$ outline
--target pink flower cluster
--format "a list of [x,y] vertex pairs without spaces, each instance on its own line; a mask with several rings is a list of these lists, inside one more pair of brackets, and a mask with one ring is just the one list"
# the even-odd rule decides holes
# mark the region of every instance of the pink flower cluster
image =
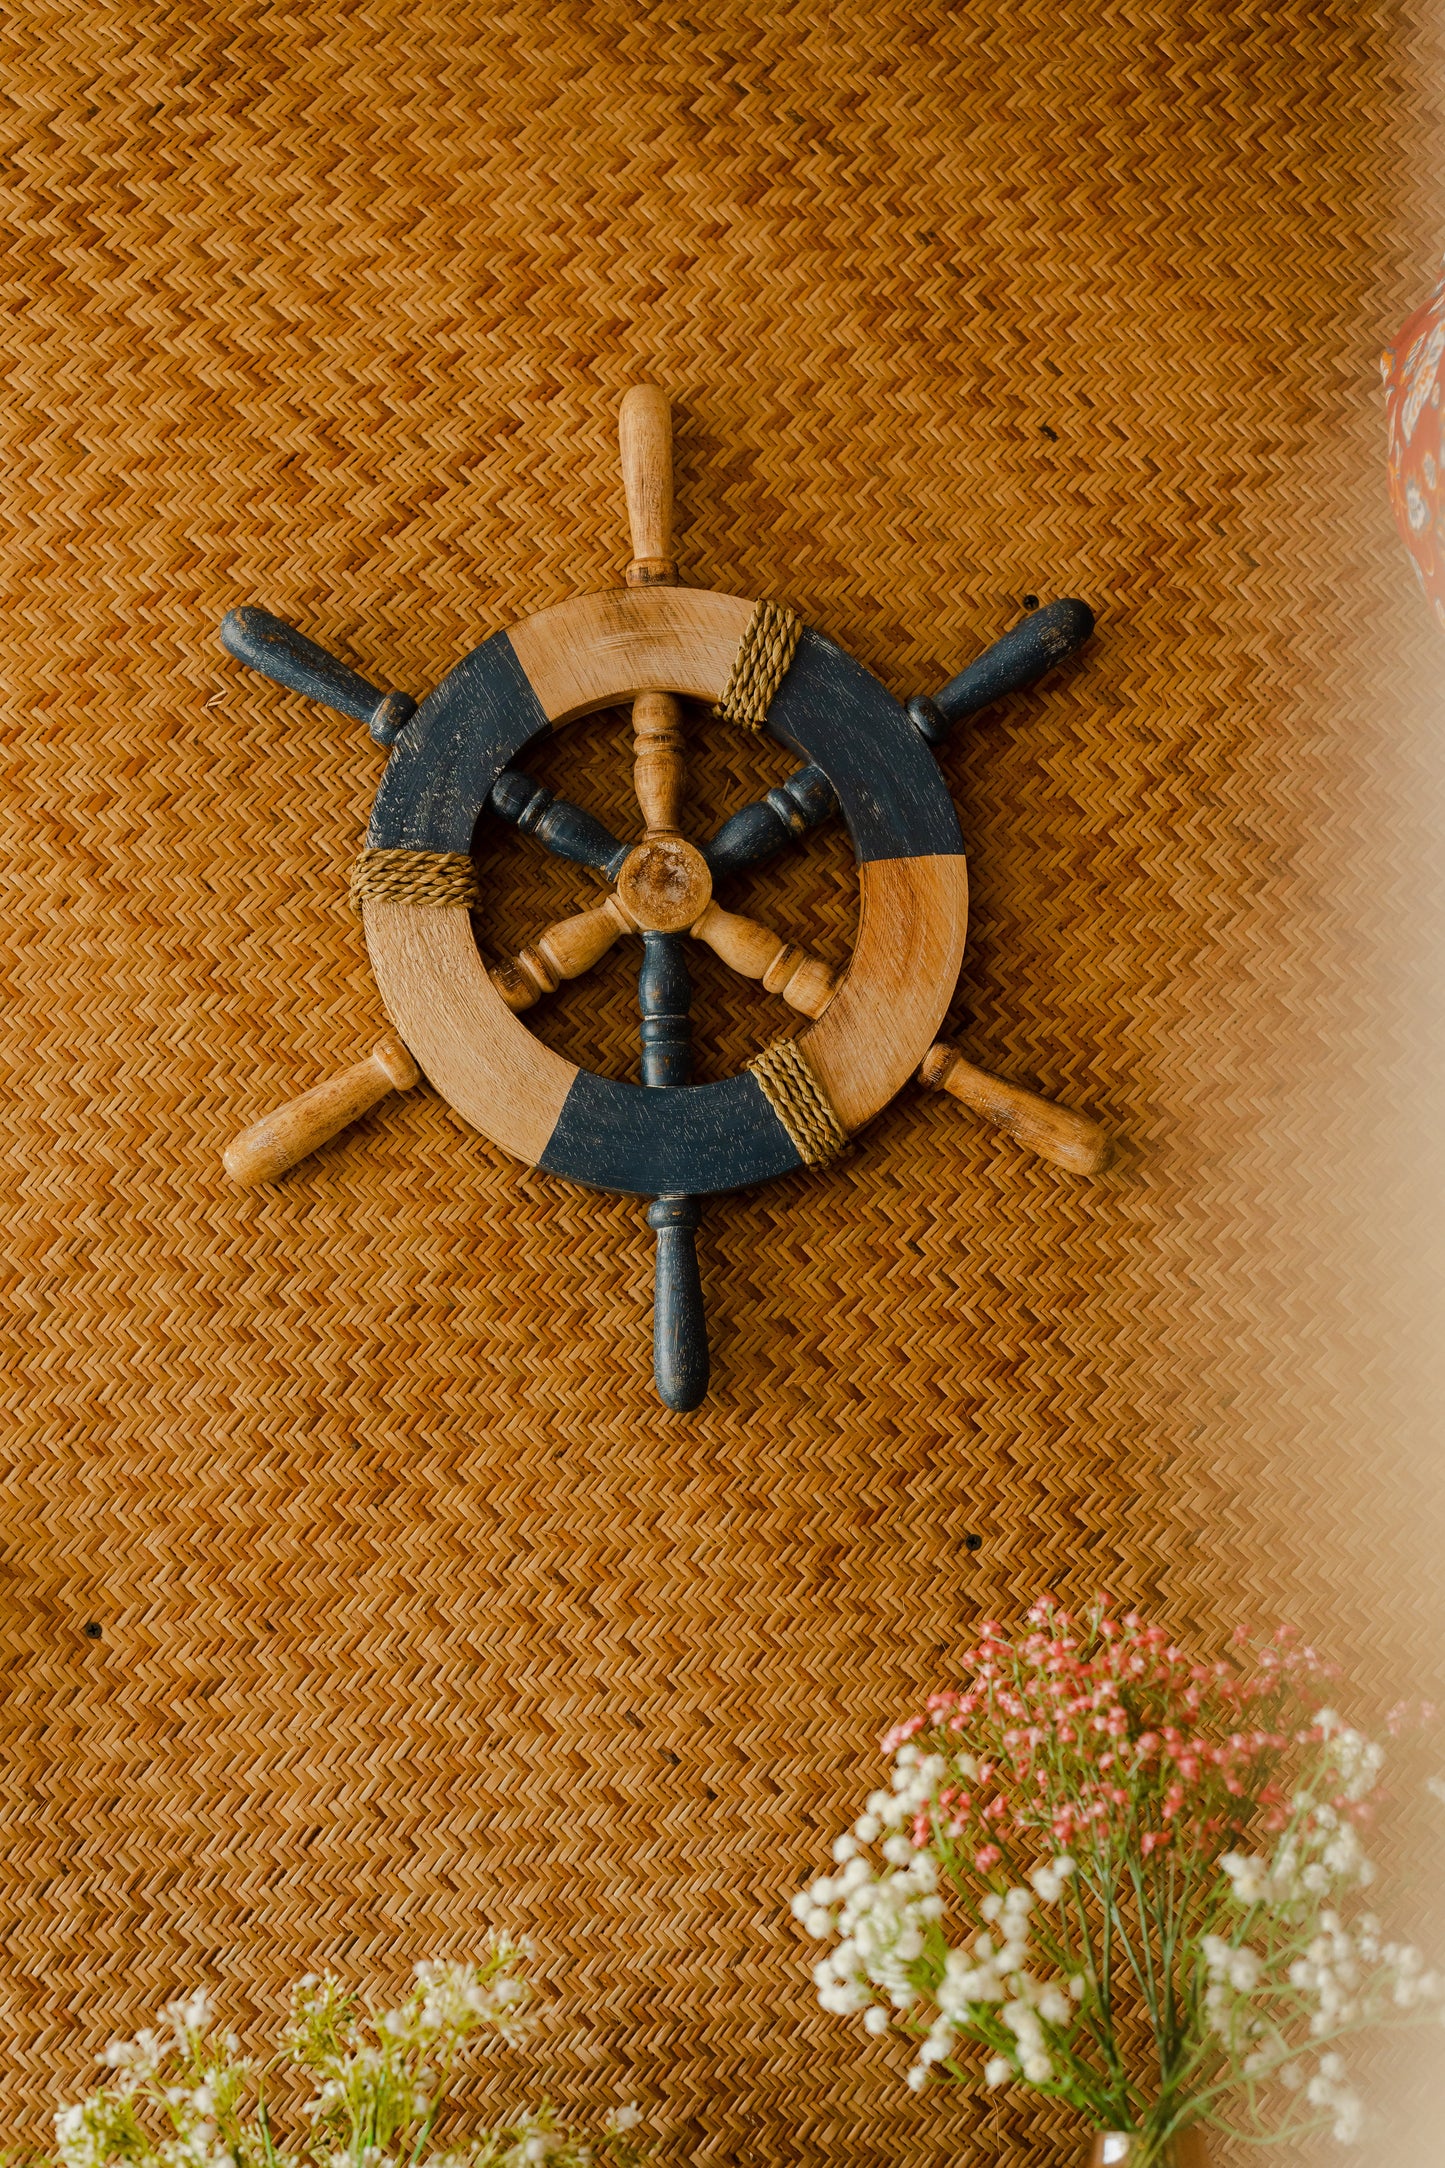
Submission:
[[[1131,1611],[1119,1619],[1104,1598],[1080,1621],[1048,1600],[1035,1606],[1016,1640],[990,1621],[961,1662],[969,1683],[929,1697],[926,1709],[886,1734],[885,1755],[922,1733],[948,1772],[913,1822],[913,1843],[922,1847],[934,1834],[969,1849],[978,1872],[991,1873],[1015,1841],[1035,1847],[1043,1831],[1061,1848],[1109,1848],[1122,1840],[1144,1858],[1165,1847],[1211,1858],[1256,1822],[1277,1830],[1288,1820],[1290,1761],[1324,1737],[1313,1718],[1332,1670],[1285,1628],[1241,1664],[1193,1662],[1166,1634]],[[1362,1808],[1341,1799],[1340,1809],[1359,1818]],[[1242,1630],[1235,1641],[1246,1653],[1249,1638]]]

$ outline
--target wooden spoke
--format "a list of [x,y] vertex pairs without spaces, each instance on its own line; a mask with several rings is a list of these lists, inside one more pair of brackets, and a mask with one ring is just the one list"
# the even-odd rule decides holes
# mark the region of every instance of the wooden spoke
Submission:
[[644,692],[633,705],[634,788],[649,839],[677,834],[685,773],[681,704],[674,695],[664,692]]
[[[656,1236],[654,1312],[654,1378],[663,1403],[678,1413],[693,1410],[705,1396],[709,1375],[707,1329],[695,1243],[699,1214],[697,1201],[686,1193],[666,1192],[657,1196],[648,1211],[648,1221]],[[690,981],[681,935],[643,929],[644,957],[639,977],[643,1085],[653,1090],[687,1086],[691,1077]]]
[[820,766],[812,764],[796,769],[781,785],[732,815],[702,851],[715,880],[766,859],[838,810],[837,795]]
[[553,854],[587,866],[614,880],[629,848],[591,814],[543,786],[522,771],[508,767],[498,777],[487,800],[492,812],[541,842]]
[[[661,1089],[686,1085],[690,1079],[690,985],[680,935],[710,900],[711,876],[705,861],[679,834],[685,767],[681,704],[668,690],[642,690],[633,704],[634,790],[646,830],[643,842],[618,872],[619,907],[643,929],[644,959],[639,983],[643,1085]],[[671,1193],[657,1196],[647,1215],[656,1237],[653,1371],[660,1398],[677,1413],[695,1409],[706,1393],[709,1371],[706,1328],[695,1246],[698,1206],[691,1196]],[[619,418],[620,450],[633,553],[625,580],[629,587],[675,586],[670,402],[657,386],[634,386],[624,397]]]
[[906,707],[910,718],[928,744],[939,745],[955,724],[974,715],[999,698],[1028,685],[1082,646],[1092,635],[1095,623],[1093,611],[1079,598],[1064,598],[1033,611],[931,697],[913,698]]
[[[676,562],[673,552],[672,434],[670,404],[659,386],[643,385],[632,388],[623,398],[619,418],[619,441],[633,556],[625,577],[627,586],[675,586]],[[659,690],[641,692],[633,705],[634,787],[648,839],[678,833],[685,771],[681,705],[673,693]]]
[[724,911],[712,901],[690,928],[692,937],[702,940],[725,962],[741,974],[761,981],[766,991],[779,994],[791,1006],[809,1017],[820,1017],[833,997],[836,985],[834,974],[821,960],[806,950],[787,943],[765,926],[744,915]]
[[554,992],[562,980],[579,977],[597,963],[621,935],[635,930],[635,922],[614,894],[597,907],[551,924],[512,958],[488,970],[489,978],[509,1009],[517,1013],[533,1005],[542,995]]

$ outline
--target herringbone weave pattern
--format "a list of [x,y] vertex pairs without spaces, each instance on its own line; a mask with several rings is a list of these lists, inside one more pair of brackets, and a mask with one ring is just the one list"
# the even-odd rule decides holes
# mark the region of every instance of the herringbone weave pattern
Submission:
[[[1107,1583],[1213,1641],[1238,1612],[1302,1617],[1366,1670],[1426,1656],[1427,1636],[1380,1605],[1433,1557],[1407,1460],[1419,1405],[1391,1352],[1409,1321],[1410,1171],[1371,1112],[1408,1094],[1409,926],[1421,909],[1439,651],[1388,527],[1375,353],[1432,276],[1431,211],[1399,177],[1431,153],[1425,0],[1023,0],[1005,9],[902,0],[289,4],[287,0],[18,1],[4,22],[4,730],[5,1689],[0,2105],[6,2143],[27,2141],[110,2032],[202,1977],[246,2015],[318,1961],[394,1982],[419,1954],[464,1952],[481,1920],[531,1926],[548,1963],[548,2017],[526,2067],[487,2076],[498,2104],[544,2083],[570,2108],[637,2096],[672,2161],[1064,2162],[1067,2119],[1014,2098],[910,2097],[896,2052],[817,2012],[786,1901],[875,1770],[858,1755],[988,1610]],[[1084,594],[1101,618],[1087,658],[944,752],[971,851],[974,923],[951,1033],[975,1061],[1102,1115],[1122,1141],[1106,1180],[1074,1183],[936,1098],[906,1094],[836,1166],[705,1210],[716,1391],[695,1420],[660,1414],[648,1381],[650,1242],[639,1207],[520,1171],[423,1091],[393,1102],[275,1190],[236,1193],[219,1154],[237,1128],[366,1050],[384,1021],[344,889],[379,769],[365,731],[247,676],[216,644],[224,610],[257,601],[416,697],[487,630],[623,570],[615,404],[646,373],[675,397],[683,578],[784,603],[908,693],[932,689],[1039,595]],[[842,964],[856,895],[845,839],[830,829],[726,898]],[[532,1011],[539,1032],[592,1065],[635,1074],[635,951],[622,944],[593,978]],[[499,953],[597,890],[510,830],[487,839],[482,901]],[[585,723],[538,756],[538,775],[632,830],[624,722]],[[697,955],[701,1070],[732,1069],[778,1036],[787,1013]],[[694,834],[787,769],[776,749],[695,714]]]

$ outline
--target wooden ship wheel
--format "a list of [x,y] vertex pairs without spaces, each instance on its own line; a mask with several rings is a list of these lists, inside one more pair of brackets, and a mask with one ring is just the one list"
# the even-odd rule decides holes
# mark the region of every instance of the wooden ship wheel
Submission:
[[[622,399],[619,450],[634,554],[622,587],[576,596],[483,641],[421,703],[377,688],[284,622],[255,607],[230,612],[220,634],[228,652],[264,675],[362,721],[390,754],[351,883],[378,986],[396,1031],[353,1067],[249,1127],[225,1152],[226,1169],[242,1185],[273,1180],[386,1096],[427,1079],[469,1123],[517,1158],[578,1183],[647,1197],[656,1243],[653,1364],[660,1398],[679,1412],[697,1407],[708,1387],[708,1345],[695,1246],[699,1198],[828,1162],[911,1078],[952,1095],[1062,1166],[1086,1174],[1103,1165],[1106,1141],[1095,1123],[980,1071],[936,1037],[955,989],[965,943],[968,880],[957,816],[932,751],[954,723],[1037,677],[1088,639],[1094,618],[1077,599],[1040,607],[936,694],[900,705],[875,677],[824,636],[775,605],[676,583],[670,409],[662,391],[642,384]],[[820,959],[718,901],[714,891],[837,812],[848,823],[862,899],[852,961],[837,977]],[[473,853],[486,849],[486,814],[604,877],[606,900],[544,929],[512,958],[487,965],[472,924],[480,896]],[[587,970],[623,936],[639,937],[640,1085],[579,1068],[533,1036],[520,1014]],[[634,785],[643,832],[631,843],[515,765],[529,743],[589,712],[631,702]],[[686,736],[682,698],[709,704],[727,725],[766,733],[800,757],[795,771],[700,844],[681,833]],[[804,1019],[733,1077],[691,1083],[688,942],[700,941]]]

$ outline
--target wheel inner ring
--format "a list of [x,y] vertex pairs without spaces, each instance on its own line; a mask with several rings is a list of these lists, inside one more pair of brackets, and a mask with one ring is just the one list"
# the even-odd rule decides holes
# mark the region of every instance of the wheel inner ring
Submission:
[[[803,1164],[750,1074],[660,1092],[591,1073],[545,1047],[504,1004],[485,972],[465,913],[369,899],[363,914],[376,979],[393,1022],[427,1076],[462,1117],[513,1154],[576,1181],[629,1192],[702,1194],[767,1179]],[[765,723],[769,734],[827,773],[848,824],[860,870],[861,910],[852,961],[827,1009],[795,1041],[846,1132],[870,1120],[907,1080],[938,1033],[958,975],[966,925],[966,868],[953,804],[928,748],[879,681],[821,635],[805,630]],[[371,848],[463,853],[497,774],[540,731],[659,688],[715,704],[721,697],[755,604],[703,589],[634,589],[578,596],[483,642],[433,691],[397,742],[372,814]]]

